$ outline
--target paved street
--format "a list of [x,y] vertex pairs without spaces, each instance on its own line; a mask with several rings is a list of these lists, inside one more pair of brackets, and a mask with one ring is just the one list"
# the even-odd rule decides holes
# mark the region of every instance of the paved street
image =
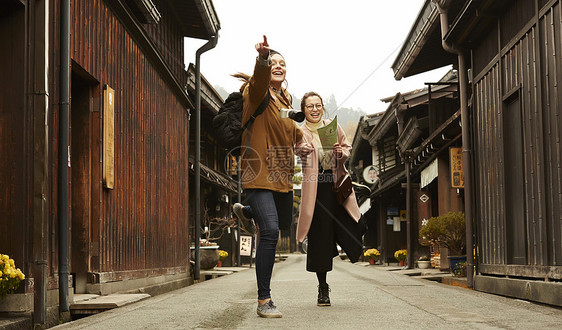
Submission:
[[280,319],[266,319],[256,316],[256,289],[254,268],[200,283],[130,305],[105,312],[56,327],[62,329],[200,329],[204,328],[241,329],[287,329],[291,328],[332,329],[528,329],[560,329],[562,322],[562,309],[483,293],[410,277],[386,270],[382,267],[356,264],[336,258],[333,271],[327,274],[331,289],[332,307],[316,307],[317,287],[315,274],[305,271],[305,255],[293,254],[285,261],[276,264],[272,284],[272,296],[284,316]]

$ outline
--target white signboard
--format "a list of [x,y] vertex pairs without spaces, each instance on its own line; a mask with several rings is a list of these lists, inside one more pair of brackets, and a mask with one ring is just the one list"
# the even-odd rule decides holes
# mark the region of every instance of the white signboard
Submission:
[[240,256],[251,256],[252,238],[252,236],[240,236]]
[[364,181],[370,184],[374,184],[377,180],[378,178],[378,174],[374,165],[368,165],[363,171],[363,177]]

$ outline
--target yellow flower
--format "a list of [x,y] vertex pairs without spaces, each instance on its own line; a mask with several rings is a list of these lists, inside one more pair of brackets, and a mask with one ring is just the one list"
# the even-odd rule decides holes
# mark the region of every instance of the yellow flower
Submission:
[[405,260],[407,256],[407,250],[403,249],[399,250],[397,250],[394,255],[395,258],[400,261],[401,260]]
[[20,269],[15,267],[15,263],[13,259],[10,259],[8,255],[0,254],[0,298],[12,292],[18,288],[19,284],[26,277]]
[[370,248],[372,249],[369,249],[364,252],[364,256],[373,259],[375,259],[380,256],[380,252],[376,249],[374,248]]
[[219,251],[219,256],[220,260],[223,260],[227,258],[228,256],[228,252],[223,250],[219,250],[218,253]]

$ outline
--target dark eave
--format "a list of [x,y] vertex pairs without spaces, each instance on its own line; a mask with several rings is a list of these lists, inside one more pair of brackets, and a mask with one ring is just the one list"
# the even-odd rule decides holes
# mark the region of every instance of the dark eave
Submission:
[[148,24],[158,24],[161,18],[161,15],[157,8],[151,0],[132,0],[131,4],[132,6],[132,10],[138,12],[138,17],[141,23]]
[[[410,149],[413,145],[423,133],[422,128],[423,124],[419,122],[423,120],[427,122],[427,116],[422,119],[418,119],[417,117],[412,117],[405,126],[404,130],[397,140],[396,143],[398,151],[401,155],[405,153],[408,149]],[[427,124],[424,125],[427,126]]]
[[395,170],[397,170],[394,175],[390,177],[379,183],[379,186],[374,189],[372,189],[371,198],[374,198],[379,196],[390,189],[396,187],[401,187],[401,183],[406,179],[405,169],[402,167]]
[[183,34],[186,37],[202,39],[208,39],[212,36],[216,36],[220,28],[220,21],[211,0],[169,0],[170,3],[176,14],[182,28]]
[[[229,178],[224,174],[216,171],[200,163],[200,177],[205,181],[220,188],[228,191],[232,193],[237,193],[237,187],[235,183]],[[189,162],[190,174],[194,175],[195,171],[193,162]]]
[[500,11],[504,9],[506,5],[510,3],[510,0],[468,0],[457,15],[451,25],[448,33],[445,37],[446,42],[459,44],[470,47],[473,40],[477,40],[484,34],[489,32],[489,24],[495,24],[497,18],[500,14]]
[[349,164],[353,166],[357,161],[358,155],[359,154],[353,151],[355,150],[359,150],[359,146],[363,143],[365,143],[364,139],[362,137],[361,131],[362,131],[364,123],[364,116],[361,116],[357,125],[352,144],[351,154],[349,160]]
[[458,141],[461,137],[460,116],[460,110],[458,110],[433,132],[418,146],[412,149],[410,155],[412,158],[413,164],[411,169],[414,172],[420,171],[424,168],[439,154],[447,150],[447,148]]
[[[431,93],[431,99],[438,99],[444,97],[452,97],[458,91],[457,82],[453,81],[448,85],[442,85],[432,86]],[[417,106],[421,104],[427,104],[429,100],[429,90],[427,87],[414,94],[411,94],[404,98],[405,102],[408,106],[410,108]]]
[[[455,63],[456,59],[456,55],[447,52],[443,49],[438,9],[432,0],[426,0],[415,21],[401,49],[392,66],[396,81],[400,79]],[[459,12],[460,8],[464,5],[464,1],[438,0],[441,5],[448,6],[450,11],[453,16]]]
[[368,141],[372,146],[376,145],[376,141],[380,140],[396,123],[396,111],[404,110],[402,108],[404,100],[403,96],[399,93],[397,93],[392,100],[386,110],[383,114],[380,120],[371,130],[368,135]]
[[[371,145],[375,145],[376,141],[384,137],[389,130],[397,124],[397,112],[412,109],[419,105],[429,103],[429,87],[424,88],[405,93],[397,93],[391,100],[387,109],[383,114],[377,125],[374,126],[366,138]],[[436,99],[446,97],[454,97],[458,90],[457,76],[455,70],[450,70],[445,76],[436,83],[425,83],[431,86],[431,99]],[[403,143],[406,145],[411,142],[410,137],[403,137]],[[407,134],[414,133],[409,131]]]
[[360,156],[358,152],[353,151],[360,150],[361,144],[368,143],[368,132],[370,132],[371,128],[375,126],[383,115],[383,113],[378,113],[376,114],[372,114],[361,117],[357,126],[352,143],[352,152],[350,156],[349,162],[353,167],[358,161]]
[[[203,110],[206,110],[214,114],[218,113],[219,109],[223,102],[223,101],[219,94],[205,78],[202,74],[201,76],[201,103]],[[195,104],[195,66],[190,62],[188,69],[188,79],[186,87],[188,93]]]

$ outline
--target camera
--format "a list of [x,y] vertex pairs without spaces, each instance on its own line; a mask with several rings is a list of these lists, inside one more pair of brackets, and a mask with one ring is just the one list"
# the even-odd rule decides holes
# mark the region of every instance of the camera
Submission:
[[302,112],[297,110],[291,109],[280,109],[280,117],[283,118],[289,118],[297,122],[303,122],[305,118],[305,114]]

